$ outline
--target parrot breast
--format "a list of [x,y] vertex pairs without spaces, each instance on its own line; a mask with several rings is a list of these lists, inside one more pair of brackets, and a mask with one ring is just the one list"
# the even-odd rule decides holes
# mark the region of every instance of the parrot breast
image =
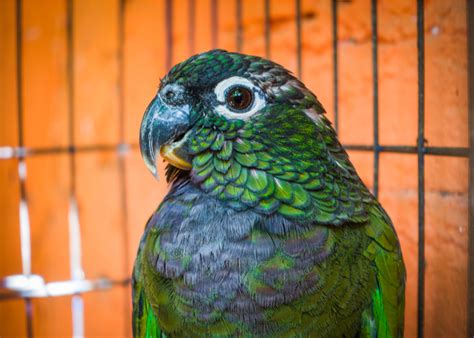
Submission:
[[300,321],[298,330],[313,329],[316,321],[311,320],[305,325],[301,324],[303,313],[310,311],[323,311],[333,287],[327,283],[336,283],[343,273],[339,271],[330,276],[334,272],[326,266],[346,255],[333,254],[339,243],[331,230],[322,226],[305,227],[300,224],[290,222],[281,217],[262,216],[252,211],[238,212],[223,205],[221,201],[204,194],[192,184],[186,183],[176,185],[150,221],[151,231],[148,239],[144,265],[148,266],[144,284],[150,286],[147,293],[155,307],[161,326],[169,332],[184,330],[182,334],[199,332],[206,334],[225,326],[225,334],[249,333],[263,335],[284,331],[293,332],[296,318]]

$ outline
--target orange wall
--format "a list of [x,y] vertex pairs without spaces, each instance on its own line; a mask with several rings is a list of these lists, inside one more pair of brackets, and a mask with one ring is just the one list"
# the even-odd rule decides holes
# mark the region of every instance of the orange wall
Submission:
[[[74,98],[74,141],[77,145],[116,144],[120,141],[120,113],[123,108],[125,141],[136,145],[140,120],[145,107],[156,91],[159,80],[166,72],[164,0],[125,0],[123,65],[119,57],[119,0],[74,0]],[[125,182],[127,213],[122,211],[120,163],[114,151],[79,153],[76,180],[82,236],[83,263],[87,278],[110,277],[123,280],[129,276],[138,242],[145,222],[166,192],[164,180],[157,183],[147,171],[135,146],[125,157]],[[468,164],[466,159],[426,156],[426,298],[425,331],[427,337],[462,337],[466,335],[467,263],[467,180]],[[25,146],[34,148],[68,145],[67,9],[65,0],[23,0],[23,126]],[[425,0],[426,86],[426,138],[430,146],[468,147],[467,107],[466,1]],[[415,145],[417,126],[416,6],[413,0],[379,1],[380,142],[385,145]],[[32,230],[33,272],[43,275],[47,281],[66,279],[70,277],[67,214],[70,181],[70,162],[67,154],[37,155],[27,159],[28,175],[26,182]],[[340,104],[340,137],[343,143],[372,144],[372,93],[370,0],[339,2]],[[382,154],[380,166],[380,199],[393,219],[401,241],[408,270],[406,321],[406,337],[416,336],[417,254],[417,160],[415,155]],[[303,81],[318,95],[332,119],[333,115],[333,87],[330,1],[302,0]],[[0,8],[0,146],[17,146],[16,37],[15,0],[1,0]],[[16,159],[0,161],[0,277],[21,272],[18,223],[19,188]],[[109,291],[84,294],[86,335],[130,335],[130,290],[126,287],[115,287]],[[271,0],[271,58],[296,72],[295,6],[293,0]],[[39,335],[71,335],[70,297],[33,300],[34,334]],[[243,0],[243,52],[264,56],[264,0]],[[189,56],[188,0],[175,0],[173,19],[173,64]],[[217,46],[230,50],[236,49],[235,1],[219,0]],[[23,301],[0,302],[0,337],[26,334]],[[212,48],[210,0],[196,0],[195,52]],[[351,157],[364,181],[372,187],[373,159],[371,153],[351,152]]]

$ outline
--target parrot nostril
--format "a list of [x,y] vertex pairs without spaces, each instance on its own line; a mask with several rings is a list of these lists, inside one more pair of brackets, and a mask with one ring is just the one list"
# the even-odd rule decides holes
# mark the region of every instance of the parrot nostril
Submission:
[[175,93],[171,90],[169,90],[165,95],[166,99],[171,100],[175,97]]
[[168,84],[161,90],[160,95],[165,102],[170,105],[175,106],[179,105],[183,103],[185,98],[185,91],[183,87],[179,85],[175,84]]

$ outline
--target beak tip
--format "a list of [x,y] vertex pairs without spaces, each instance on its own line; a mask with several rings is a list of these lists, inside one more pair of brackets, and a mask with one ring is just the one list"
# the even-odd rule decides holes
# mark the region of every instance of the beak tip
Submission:
[[159,180],[159,175],[157,166],[154,159],[153,160],[151,159],[145,158],[145,164],[147,168],[155,178],[155,179]]

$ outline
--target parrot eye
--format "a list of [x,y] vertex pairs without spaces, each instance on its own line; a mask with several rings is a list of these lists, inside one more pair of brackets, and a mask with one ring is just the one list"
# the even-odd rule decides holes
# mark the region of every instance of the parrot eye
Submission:
[[232,109],[236,111],[244,111],[252,105],[254,99],[253,94],[248,88],[241,86],[235,86],[230,88],[226,92],[226,97],[225,97],[227,105]]
[[216,110],[218,113],[228,118],[235,119],[246,119],[248,118],[263,108],[266,104],[265,97],[261,89],[246,78],[235,76],[224,80],[217,84],[214,90],[218,103]]

